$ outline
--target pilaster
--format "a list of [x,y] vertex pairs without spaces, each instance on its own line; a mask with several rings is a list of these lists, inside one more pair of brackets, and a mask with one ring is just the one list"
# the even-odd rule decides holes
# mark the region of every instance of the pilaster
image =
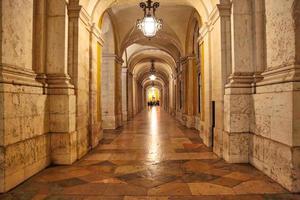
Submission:
[[192,128],[195,126],[194,107],[194,77],[196,72],[195,71],[195,57],[193,56],[188,56],[182,59],[182,65],[184,66],[185,84],[185,90],[184,95],[185,93],[184,114],[184,118],[185,124],[188,128]]
[[[252,85],[254,81],[253,45],[252,18],[252,7],[250,2],[233,1],[232,5],[231,26],[231,47],[232,63],[227,63],[226,71],[223,71],[223,74],[227,75],[231,74],[225,87],[224,106],[224,122],[223,145],[223,156],[226,161],[233,163],[249,163],[250,137],[250,116],[252,109],[251,105]],[[228,66],[232,65],[231,71]]]
[[123,121],[127,121],[128,119],[128,84],[127,86],[128,82],[128,70],[126,66],[123,66],[122,69],[122,115]]
[[57,1],[51,2],[49,1],[47,5],[48,12],[47,25],[47,52],[46,59],[47,75],[46,73],[48,87],[49,109],[50,117],[49,122],[49,126],[51,150],[51,159],[53,164],[72,164],[77,158],[77,143],[76,120],[76,102],[74,85],[71,83],[71,79],[68,73],[69,72],[68,61],[68,42],[69,22],[66,3],[62,1],[58,3]]
[[103,54],[102,71],[102,78],[101,82],[102,90],[102,109],[103,129],[116,129],[122,125],[122,100],[121,75],[121,66],[123,62],[122,58],[114,54]]

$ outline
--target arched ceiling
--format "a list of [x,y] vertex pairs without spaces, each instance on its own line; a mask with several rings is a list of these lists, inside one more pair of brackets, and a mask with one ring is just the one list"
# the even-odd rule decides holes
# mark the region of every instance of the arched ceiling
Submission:
[[[156,14],[157,18],[163,19],[163,30],[159,31],[157,37],[153,40],[149,41],[147,38],[143,37],[139,30],[135,29],[137,19],[143,18],[143,11],[135,5],[131,5],[120,7],[118,4],[110,9],[115,17],[117,26],[120,39],[124,45],[124,43],[130,46],[130,42],[133,41],[136,43],[156,43],[161,44],[160,41],[165,41],[167,47],[172,44],[176,46],[178,52],[182,52],[185,45],[186,33],[189,20],[194,11],[193,7],[187,6],[162,6],[157,10]],[[158,38],[161,40],[154,40]]]
[[94,23],[98,24],[99,20],[106,10],[109,14],[113,22],[115,29],[116,38],[118,38],[118,54],[123,57],[130,72],[136,75],[137,80],[144,85],[152,83],[149,79],[149,73],[151,65],[151,60],[155,60],[155,66],[158,78],[155,82],[161,86],[167,85],[170,78],[176,72],[176,61],[179,61],[180,57],[186,54],[186,50],[187,36],[189,28],[189,22],[196,12],[201,18],[199,23],[206,22],[216,3],[220,1],[230,1],[228,0],[156,0],[161,3],[156,13],[156,17],[163,19],[163,29],[159,31],[156,37],[150,40],[144,37],[140,31],[136,29],[136,21],[143,17],[143,12],[139,5],[140,2],[144,2],[147,0],[80,0],[81,5],[83,5],[91,16]]
[[158,48],[147,46],[135,45],[131,45],[127,50],[128,64],[127,64],[130,71],[133,71],[135,67],[138,63],[144,62],[148,62],[151,60],[162,63],[167,64],[168,71],[171,73],[175,72],[176,67],[176,63],[173,57],[168,53]]
[[[127,52],[126,50],[128,61],[127,65],[129,71],[134,74],[137,78],[138,82],[142,83],[143,81],[148,80],[150,75],[151,61],[154,60],[154,65],[156,72],[156,76],[161,79],[166,86],[171,76],[175,73],[176,68],[176,64],[174,58],[168,53],[155,47],[138,45],[139,44],[134,44],[127,48]],[[123,58],[124,60],[124,55]]]
[[159,80],[155,80],[157,81],[144,81],[142,84],[144,89],[145,87],[146,91],[147,89],[154,86],[155,87],[159,89],[163,89],[164,88],[164,84],[163,81]]
[[[130,6],[138,5],[138,3],[142,1],[140,0],[79,0],[80,4],[84,6],[89,14],[92,15],[95,22],[100,19],[100,18],[107,8],[108,9],[109,7],[116,6],[122,8]],[[199,14],[200,14],[204,21],[207,21],[209,15],[217,3],[219,3],[223,1],[231,1],[229,0],[159,0],[162,6],[175,5],[191,6],[192,7],[196,9]]]
[[[141,82],[146,79],[149,79],[150,73],[151,64],[151,60],[145,60],[142,62],[138,63],[134,69],[133,74],[135,74],[137,78],[138,81]],[[161,77],[162,80],[166,83],[167,83],[170,77],[171,71],[170,73],[169,68],[166,63],[163,63],[158,61],[158,62],[155,63],[156,75],[157,77]]]

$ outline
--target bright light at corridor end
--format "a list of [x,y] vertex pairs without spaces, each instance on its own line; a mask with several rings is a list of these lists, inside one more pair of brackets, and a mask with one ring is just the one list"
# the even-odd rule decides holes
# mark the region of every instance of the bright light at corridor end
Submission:
[[152,81],[156,80],[156,76],[154,75],[152,75],[149,77],[151,81]]
[[158,8],[160,4],[158,2],[153,3],[152,1],[153,0],[147,0],[147,2],[144,2],[140,3],[140,7],[144,10],[144,18],[137,21],[137,28],[142,31],[145,37],[151,38],[155,36],[158,30],[159,31],[162,27],[162,20],[160,19],[156,19],[155,14],[156,9]]

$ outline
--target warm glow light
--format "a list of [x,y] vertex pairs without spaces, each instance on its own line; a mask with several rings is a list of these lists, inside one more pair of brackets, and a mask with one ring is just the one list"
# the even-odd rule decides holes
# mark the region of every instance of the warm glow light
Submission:
[[148,152],[146,158],[147,160],[156,162],[160,161],[161,157],[161,149],[160,144],[161,146],[160,139],[158,133],[158,119],[157,121],[158,113],[156,112],[156,108],[152,108],[149,113],[150,115],[149,119],[151,123],[150,132],[151,136],[149,140],[146,140],[148,144],[146,145],[150,148],[148,148]]
[[159,89],[154,86],[150,88],[149,88],[147,92],[147,100],[148,102],[155,101],[160,101],[160,94]]
[[145,36],[150,38],[155,36],[158,30],[160,30],[162,28],[162,24],[161,21],[156,19],[155,17],[151,16],[146,16],[145,18],[138,22],[138,28],[142,31]]
[[143,30],[145,35],[148,36],[154,36],[156,32],[156,20],[152,17],[145,17],[143,21],[144,25],[144,30]]
[[155,75],[151,75],[150,78],[150,80],[154,81],[155,79],[156,81],[156,76]]

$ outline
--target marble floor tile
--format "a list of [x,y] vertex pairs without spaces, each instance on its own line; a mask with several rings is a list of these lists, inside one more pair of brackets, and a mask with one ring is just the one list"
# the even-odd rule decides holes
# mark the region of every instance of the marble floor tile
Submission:
[[[132,120],[124,125],[122,129],[104,131],[104,138],[98,146],[88,154],[71,166],[52,166],[44,170],[9,192],[0,196],[0,200],[23,199],[74,200],[155,200],[256,200],[300,200],[300,195],[291,194],[269,178],[248,164],[229,164],[214,154],[211,149],[206,147],[202,142],[197,131],[185,128],[163,111],[157,110],[155,115],[149,114],[151,110],[140,113]],[[153,120],[157,121],[154,127]]]

